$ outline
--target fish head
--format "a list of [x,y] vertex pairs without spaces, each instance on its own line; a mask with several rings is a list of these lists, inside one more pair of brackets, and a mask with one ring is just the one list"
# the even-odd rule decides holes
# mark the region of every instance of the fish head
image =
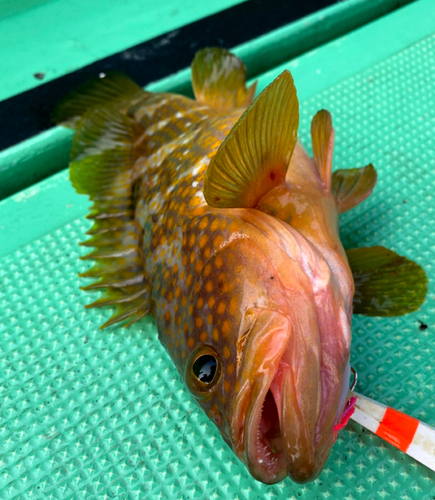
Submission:
[[209,261],[197,280],[190,304],[200,304],[201,308],[191,307],[195,324],[200,326],[193,335],[196,341],[185,367],[185,381],[198,402],[216,424],[226,441],[256,480],[271,484],[290,476],[294,481],[302,483],[315,479],[326,463],[349,398],[350,313],[330,268],[320,253],[295,231],[265,215],[254,215],[261,220],[255,228],[253,223],[230,236]]

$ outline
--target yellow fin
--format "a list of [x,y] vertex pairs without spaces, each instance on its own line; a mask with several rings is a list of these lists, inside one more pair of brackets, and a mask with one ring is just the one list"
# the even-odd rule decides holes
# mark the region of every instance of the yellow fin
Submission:
[[104,109],[102,110],[92,110],[86,114],[84,118],[78,122],[78,126],[73,141],[71,156],[73,160],[70,164],[70,179],[77,192],[81,194],[88,194],[92,200],[97,200],[103,196],[111,194],[113,196],[116,192],[125,190],[125,183],[116,182],[122,174],[128,184],[131,167],[132,155],[134,155],[134,142],[136,137],[140,132],[132,119],[112,110]]
[[311,125],[311,134],[314,159],[323,183],[327,189],[330,189],[331,183],[332,160],[334,141],[334,130],[332,124],[332,118],[330,114],[327,110],[321,110],[313,117]]
[[204,196],[210,206],[221,208],[254,208],[267,192],[285,181],[285,178],[297,140],[297,131],[299,120],[298,102],[294,83],[290,72],[286,70],[273,81],[256,99],[240,118],[221,145],[208,166],[204,187]]
[[53,122],[69,126],[74,126],[78,118],[82,116],[91,109],[97,108],[98,109],[110,107],[120,111],[123,107],[128,108],[135,103],[148,94],[139,86],[124,74],[112,72],[101,78],[95,77],[77,89],[71,92],[57,104],[52,114]]
[[331,191],[334,196],[339,213],[343,213],[353,208],[367,198],[372,192],[377,180],[377,174],[374,165],[370,164],[364,167],[351,169],[342,169],[335,171],[332,175],[332,180]]
[[213,108],[224,111],[240,108],[244,108],[250,105],[255,94],[256,83],[247,89],[246,86],[246,68],[243,62],[236,56],[224,49],[220,48],[205,48],[197,52],[191,65],[192,77],[192,84],[196,100]]
[[126,146],[130,148],[132,138],[135,134],[136,123],[132,121],[129,117],[106,108],[101,110],[93,108],[86,113],[81,119],[77,121],[76,130],[70,155],[70,161],[76,161],[88,156],[121,146]]
[[140,236],[137,231],[134,219],[134,180],[131,167],[140,152],[135,145],[136,139],[143,133],[143,129],[129,117],[111,109],[91,109],[79,122],[73,143],[72,156],[75,160],[70,164],[70,176],[72,184],[78,193],[87,194],[94,202],[89,218],[96,219],[93,228],[88,232],[92,237],[83,245],[96,248],[81,259],[97,261],[94,267],[82,274],[82,277],[97,278],[95,282],[82,288],[86,290],[105,290],[105,295],[88,307],[99,307],[107,305],[117,305],[115,313],[104,326],[128,319],[130,323],[136,321],[145,315],[149,309],[150,292],[149,281],[143,270],[144,266],[140,246]]
[[424,269],[418,264],[392,251],[381,246],[370,247],[347,250],[346,252],[353,275],[355,284],[355,292],[353,304],[354,313],[370,316],[382,316],[387,317],[404,315],[417,310],[424,302],[428,289],[428,281]]

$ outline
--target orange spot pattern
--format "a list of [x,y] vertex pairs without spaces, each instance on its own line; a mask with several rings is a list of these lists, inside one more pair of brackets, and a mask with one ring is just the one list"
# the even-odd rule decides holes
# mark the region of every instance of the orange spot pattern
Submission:
[[135,187],[137,224],[142,231],[143,251],[147,274],[152,277],[151,301],[161,341],[168,350],[182,376],[192,376],[189,366],[191,354],[203,345],[214,347],[222,363],[222,378],[213,397],[202,406],[224,433],[225,421],[237,373],[236,350],[240,312],[234,296],[232,277],[226,270],[236,268],[233,254],[222,250],[242,223],[220,210],[211,208],[205,203],[202,193],[206,169],[211,158],[240,115],[240,110],[226,117],[220,116],[218,112],[185,97],[168,94],[150,94],[129,112],[148,132],[140,146],[144,153],[135,163],[134,172],[139,181]]

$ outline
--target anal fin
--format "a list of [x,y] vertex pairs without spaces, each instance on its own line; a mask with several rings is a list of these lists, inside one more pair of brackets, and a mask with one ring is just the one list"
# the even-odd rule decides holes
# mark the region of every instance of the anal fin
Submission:
[[191,66],[193,90],[197,101],[212,108],[223,111],[228,111],[239,108],[245,108],[251,104],[255,95],[256,83],[246,89],[246,68],[244,64],[238,57],[222,48],[205,48],[197,52]]

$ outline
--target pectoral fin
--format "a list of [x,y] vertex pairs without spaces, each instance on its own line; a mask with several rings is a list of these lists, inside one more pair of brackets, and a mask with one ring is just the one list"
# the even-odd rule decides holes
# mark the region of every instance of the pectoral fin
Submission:
[[372,192],[377,180],[377,174],[373,165],[370,164],[364,167],[351,169],[342,169],[335,171],[332,175],[332,180],[331,191],[334,196],[339,213],[343,213],[353,208],[367,198]]
[[426,273],[420,265],[381,246],[376,246],[349,250],[345,251],[353,274],[355,285],[355,292],[353,305],[354,313],[369,316],[397,316],[406,314],[417,310],[424,302],[427,291],[427,280]]
[[299,119],[298,102],[293,80],[289,71],[284,71],[262,92],[240,118],[221,145],[209,164],[205,178],[204,195],[207,202],[210,206],[222,208],[255,208],[261,199],[267,192],[285,181],[286,174],[297,139],[297,131]]
[[197,52],[191,66],[192,76],[192,84],[196,100],[213,108],[223,111],[227,111],[238,108],[244,108],[250,105],[255,94],[256,82],[250,87],[246,89],[246,68],[243,62],[236,56],[221,48],[205,48]]
[[313,152],[315,162],[318,168],[321,179],[327,189],[330,189],[331,183],[332,160],[334,141],[334,130],[332,126],[332,118],[329,112],[325,110],[320,110],[314,117],[311,124],[311,132]]

